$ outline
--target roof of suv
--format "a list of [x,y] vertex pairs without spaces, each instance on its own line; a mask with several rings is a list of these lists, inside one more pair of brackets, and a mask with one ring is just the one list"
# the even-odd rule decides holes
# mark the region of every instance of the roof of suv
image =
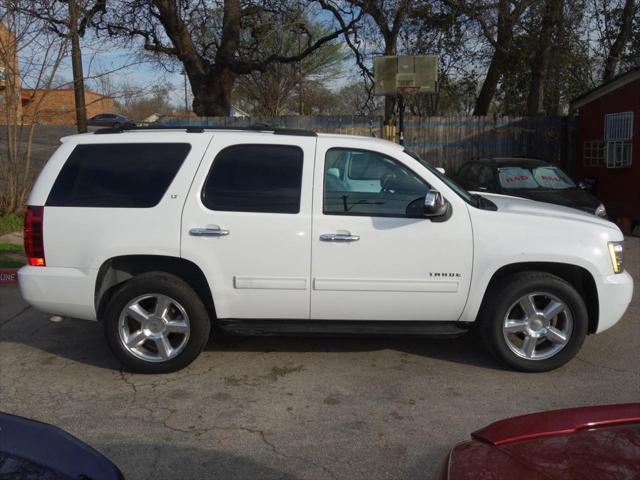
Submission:
[[360,140],[365,139],[371,142],[381,144],[387,146],[392,146],[399,150],[403,150],[405,148],[403,146],[394,142],[388,140],[375,137],[371,137],[354,135],[339,134],[327,133],[318,133],[317,136],[325,138],[347,139]]
[[61,138],[62,142],[72,139],[79,139],[94,135],[123,134],[148,134],[162,132],[209,133],[221,134],[264,135],[303,136],[314,136],[326,138],[364,140],[400,150],[404,148],[403,146],[385,139],[374,137],[328,133],[318,133],[306,130],[282,128],[233,128],[209,128],[196,126],[192,127],[177,127],[166,127],[156,128],[152,127],[138,128],[104,128],[85,134],[72,135]]

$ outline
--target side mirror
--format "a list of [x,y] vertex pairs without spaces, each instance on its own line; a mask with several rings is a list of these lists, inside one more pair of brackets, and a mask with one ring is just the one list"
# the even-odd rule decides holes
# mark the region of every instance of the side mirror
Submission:
[[445,175],[445,169],[442,167],[436,167],[436,170],[442,174]]
[[590,190],[590,188],[588,184],[582,181],[578,183],[578,185],[579,189],[584,190]]
[[448,212],[450,207],[449,203],[444,198],[441,193],[433,189],[428,191],[425,197],[424,204],[424,209],[423,213],[425,217],[430,218],[434,218],[441,217],[445,216]]

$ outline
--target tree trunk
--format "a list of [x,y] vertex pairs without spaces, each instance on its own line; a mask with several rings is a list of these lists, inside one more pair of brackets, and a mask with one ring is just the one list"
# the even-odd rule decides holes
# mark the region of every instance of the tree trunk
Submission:
[[562,76],[564,71],[563,62],[565,62],[565,53],[571,40],[568,36],[567,31],[567,24],[568,19],[566,15],[562,14],[558,16],[556,23],[556,30],[553,34],[556,41],[550,51],[546,86],[543,97],[544,111],[547,116],[559,116],[563,113],[561,104],[561,100],[565,84],[562,80]]
[[493,56],[479,95],[478,95],[473,113],[474,116],[484,116],[488,115],[489,109],[496,92],[499,81],[502,74],[503,54],[496,50]]
[[222,70],[217,68],[212,71],[204,78],[189,78],[193,94],[193,111],[199,116],[229,116],[231,112],[231,97],[237,76],[227,69]]
[[635,9],[635,0],[626,0],[622,15],[620,30],[610,50],[606,60],[603,75],[603,82],[606,82],[615,76],[615,74],[625,47],[630,38],[632,29],[633,17]]
[[78,26],[78,16],[76,0],[69,0],[68,6],[69,10],[69,21],[71,42],[73,82],[76,116],[77,129],[78,133],[87,133],[87,128],[86,109],[85,98],[82,59],[79,41]]
[[[240,0],[224,0],[222,35],[214,64],[210,66],[205,76],[197,74],[190,80],[194,96],[193,105],[194,112],[199,116],[229,116],[231,112],[231,95],[238,75],[234,73],[228,68],[234,61],[240,38],[242,12]],[[183,50],[189,50],[187,55],[198,56],[193,44],[190,39],[180,42]]]
[[527,102],[527,111],[528,115],[533,116],[541,115],[544,110],[543,105],[544,91],[544,87],[548,71],[553,34],[556,28],[557,21],[562,12],[564,0],[546,0],[544,8],[544,12],[538,40],[538,45],[532,63],[531,80]]
[[509,0],[500,0],[498,15],[498,19],[496,45],[488,71],[477,99],[473,114],[475,116],[487,116],[491,103],[496,93],[498,84],[502,75],[508,48],[513,36],[513,23],[510,10],[511,6]]

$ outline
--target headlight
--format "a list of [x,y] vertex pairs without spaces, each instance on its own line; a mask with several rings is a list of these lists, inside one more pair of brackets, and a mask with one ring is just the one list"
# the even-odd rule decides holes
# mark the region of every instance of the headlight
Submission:
[[608,247],[612,263],[614,273],[621,273],[623,270],[623,242],[608,242]]
[[595,215],[599,217],[606,218],[607,216],[606,208],[605,208],[604,204],[601,203],[596,209],[594,213],[595,213]]

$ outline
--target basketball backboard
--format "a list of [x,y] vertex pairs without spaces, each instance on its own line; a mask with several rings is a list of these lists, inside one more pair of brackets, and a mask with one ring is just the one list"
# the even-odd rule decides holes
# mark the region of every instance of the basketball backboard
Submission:
[[374,58],[374,95],[395,95],[399,93],[435,93],[437,88],[438,66],[438,55],[411,56],[401,55],[403,56],[382,56]]

